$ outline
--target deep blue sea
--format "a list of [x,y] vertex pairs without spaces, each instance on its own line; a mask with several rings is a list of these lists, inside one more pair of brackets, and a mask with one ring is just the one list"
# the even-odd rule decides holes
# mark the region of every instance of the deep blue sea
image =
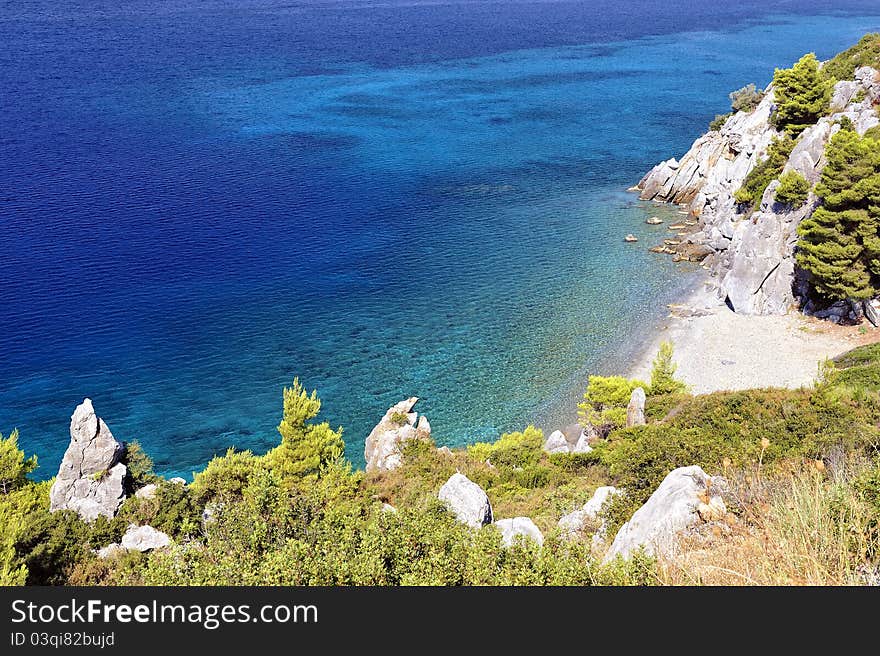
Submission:
[[[716,0],[466,1],[114,0],[110,2],[0,1],[0,432],[19,427],[23,448],[40,456],[42,477],[53,476],[68,439],[69,414],[88,395],[119,439],[142,441],[162,473],[187,475],[230,445],[262,451],[276,443],[282,388],[296,376],[321,394],[326,420],[344,426],[349,458],[361,465],[364,437],[391,403],[418,394],[440,444],[457,445],[536,422],[549,430],[571,421],[588,372],[620,372],[691,277],[687,268],[645,251],[663,231],[643,224],[646,217],[664,211],[624,191],[657,161],[682,153],[716,113],[727,111],[727,92],[751,82],[766,85],[775,66],[788,66],[808,49],[826,58],[880,27],[877,2],[720,2]],[[621,241],[628,231],[644,237],[636,246]]]

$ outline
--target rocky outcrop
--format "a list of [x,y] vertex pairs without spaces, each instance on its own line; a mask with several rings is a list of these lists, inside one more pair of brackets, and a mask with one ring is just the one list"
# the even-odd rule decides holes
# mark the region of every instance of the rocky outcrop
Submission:
[[473,528],[479,528],[493,522],[493,514],[491,504],[484,490],[461,473],[456,473],[449,478],[439,491],[438,498],[447,505],[459,521]]
[[561,517],[558,524],[563,536],[570,537],[575,535],[584,530],[588,522],[596,524],[594,536],[598,536],[596,542],[604,537],[605,529],[604,522],[599,521],[599,513],[612,496],[623,493],[613,486],[603,486],[596,489],[593,495],[581,508]]
[[87,398],[75,410],[71,418],[70,429],[70,443],[64,455],[55,481],[50,491],[50,511],[67,509],[75,511],[86,521],[92,521],[99,516],[113,517],[124,499],[124,482],[127,467],[119,461],[124,451],[124,445],[115,439],[104,421],[96,415],[91,400]]
[[627,409],[626,418],[626,427],[646,425],[645,412],[646,395],[643,388],[638,387],[633,390]]
[[167,534],[148,525],[138,526],[131,524],[127,529],[121,540],[121,546],[128,550],[143,552],[167,547],[171,545],[171,539]]
[[724,483],[722,479],[712,479],[698,466],[677,468],[669,473],[648,500],[619,530],[605,557],[606,563],[617,556],[628,558],[641,547],[648,555],[669,556],[675,552],[681,533],[707,521],[716,521],[726,514],[726,508],[720,493]]
[[501,533],[503,546],[508,547],[512,546],[519,535],[527,540],[531,540],[535,542],[539,545],[543,545],[544,537],[540,530],[534,523],[531,518],[525,517],[514,517],[516,518],[497,520],[494,525]]
[[549,454],[560,453],[587,453],[593,450],[590,444],[590,437],[585,430],[578,425],[574,424],[566,427],[565,429],[553,431],[544,442],[543,450]]
[[365,443],[365,451],[366,471],[389,471],[397,468],[401,463],[400,446],[407,440],[418,438],[426,438],[430,436],[430,424],[423,415],[420,419],[413,408],[418,401],[418,397],[412,397],[390,407],[381,420],[372,430]]
[[[720,130],[708,132],[697,140],[681,159],[671,159],[657,165],[636,185],[642,199],[682,204],[691,219],[689,226],[686,221],[675,240],[677,244],[654,248],[658,252],[674,253],[674,259],[701,261],[710,272],[718,299],[727,302],[736,312],[744,314],[784,314],[797,305],[800,290],[796,284],[798,273],[793,254],[798,224],[812,213],[818,202],[813,195],[803,207],[795,209],[775,202],[776,182],[767,188],[759,208],[749,214],[736,204],[734,195],[753,168],[766,158],[770,144],[779,134],[769,121],[775,105],[772,87],[752,112],[738,112],[726,121]],[[860,135],[880,122],[873,105],[880,100],[880,75],[871,67],[857,69],[854,80],[837,82],[833,90],[830,115],[803,131],[797,140],[783,172],[794,170],[812,183],[818,182],[825,163],[824,152],[829,139],[840,128],[838,122],[843,117],[849,118]]]

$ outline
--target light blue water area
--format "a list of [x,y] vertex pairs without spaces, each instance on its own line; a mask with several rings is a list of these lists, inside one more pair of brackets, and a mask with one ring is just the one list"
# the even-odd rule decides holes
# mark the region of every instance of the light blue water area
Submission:
[[[282,388],[296,376],[320,393],[328,421],[344,426],[349,458],[361,465],[364,437],[391,403],[418,394],[440,444],[458,445],[535,423],[549,430],[572,421],[587,374],[624,371],[670,303],[692,282],[694,269],[646,252],[666,230],[645,225],[646,216],[677,211],[640,202],[625,190],[658,160],[681,154],[715,114],[727,111],[727,92],[751,82],[766,85],[775,66],[788,66],[807,49],[827,58],[880,26],[880,17],[839,12],[819,15],[821,3],[788,3],[770,19],[758,4],[720,21],[708,3],[673,3],[672,15],[650,22],[651,3],[590,14],[589,3],[336,4],[287,6],[267,0],[259,3],[183,2],[89,6],[62,16],[34,2],[0,17],[0,84],[3,88],[0,149],[0,431],[20,427],[22,446],[40,455],[43,476],[53,475],[67,442],[67,418],[86,395],[120,439],[140,439],[164,473],[188,475],[230,445],[262,451],[276,443]],[[642,238],[637,245],[621,241],[629,231]]]

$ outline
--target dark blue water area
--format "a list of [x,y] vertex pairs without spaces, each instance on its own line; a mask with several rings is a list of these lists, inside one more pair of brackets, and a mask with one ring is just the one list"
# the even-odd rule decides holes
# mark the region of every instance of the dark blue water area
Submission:
[[[229,446],[263,451],[276,443],[282,390],[296,376],[320,393],[326,420],[344,426],[349,458],[361,466],[364,438],[390,403],[417,394],[441,444],[458,445],[535,423],[549,430],[572,421],[587,373],[623,371],[672,301],[693,281],[693,270],[646,251],[664,232],[643,223],[648,215],[676,210],[639,202],[625,190],[658,160],[682,153],[716,113],[726,112],[727,92],[750,82],[766,85],[775,66],[787,66],[808,49],[825,58],[880,26],[875,3],[755,2],[719,7],[714,2],[201,2],[171,0],[167,2],[20,2],[0,4],[0,283],[0,432],[19,427],[24,448],[39,455],[44,478],[53,475],[67,442],[69,415],[86,395],[120,440],[141,440],[163,473],[188,475]],[[621,240],[629,231],[643,238],[636,246]]]

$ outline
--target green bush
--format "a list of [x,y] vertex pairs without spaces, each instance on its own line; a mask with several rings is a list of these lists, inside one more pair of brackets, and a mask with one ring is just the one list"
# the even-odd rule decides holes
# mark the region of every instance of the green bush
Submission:
[[24,452],[18,448],[18,438],[19,434],[17,430],[13,430],[7,439],[0,432],[0,494],[6,494],[24,485],[27,481],[27,477],[37,466],[37,459],[35,455],[25,459]]
[[757,107],[765,95],[764,91],[757,90],[755,83],[750,84],[729,94],[732,109],[736,112],[740,111],[751,112]]
[[794,208],[799,208],[804,205],[808,198],[810,189],[810,185],[805,178],[792,169],[779,178],[780,183],[775,192],[775,198],[776,202],[792,206]]
[[148,484],[157,482],[159,478],[155,473],[153,469],[154,464],[152,460],[143,449],[137,440],[126,443],[122,461],[127,467],[128,486],[131,491]]
[[717,131],[721,129],[729,118],[735,113],[730,112],[729,113],[716,115],[714,119],[709,123],[709,131]]
[[747,205],[749,210],[758,206],[768,185],[781,174],[794,147],[794,141],[790,138],[785,136],[773,140],[768,149],[767,158],[757,164],[748,174],[739,190],[734,195],[735,201],[741,205]]
[[529,425],[523,432],[504,433],[496,442],[489,443],[485,442],[476,443],[467,447],[468,454],[479,462],[489,460],[495,467],[506,467],[510,468],[519,467],[523,468],[537,465],[543,454],[542,450],[544,438],[541,430]]
[[823,73],[837,80],[852,80],[856,69],[867,65],[880,70],[880,34],[876,33],[864,35],[857,44],[845,51],[840,53],[823,65]]
[[583,401],[578,405],[578,415],[581,426],[598,428],[602,432],[624,425],[626,417],[626,409],[633,391],[639,387],[646,390],[650,387],[640,380],[631,380],[621,376],[611,376],[607,377],[591,375],[588,380],[588,385],[583,397]]
[[241,497],[244,488],[247,484],[250,477],[258,470],[264,467],[261,459],[248,451],[240,451],[230,448],[223,457],[214,457],[202,471],[195,474],[190,490],[199,504],[203,505],[208,502],[217,499],[222,500],[237,499]]
[[679,394],[687,391],[687,386],[681,381],[674,378],[677,366],[673,361],[674,349],[671,341],[662,341],[658,353],[653,361],[652,366],[650,387],[647,391],[652,395],[662,395]]

